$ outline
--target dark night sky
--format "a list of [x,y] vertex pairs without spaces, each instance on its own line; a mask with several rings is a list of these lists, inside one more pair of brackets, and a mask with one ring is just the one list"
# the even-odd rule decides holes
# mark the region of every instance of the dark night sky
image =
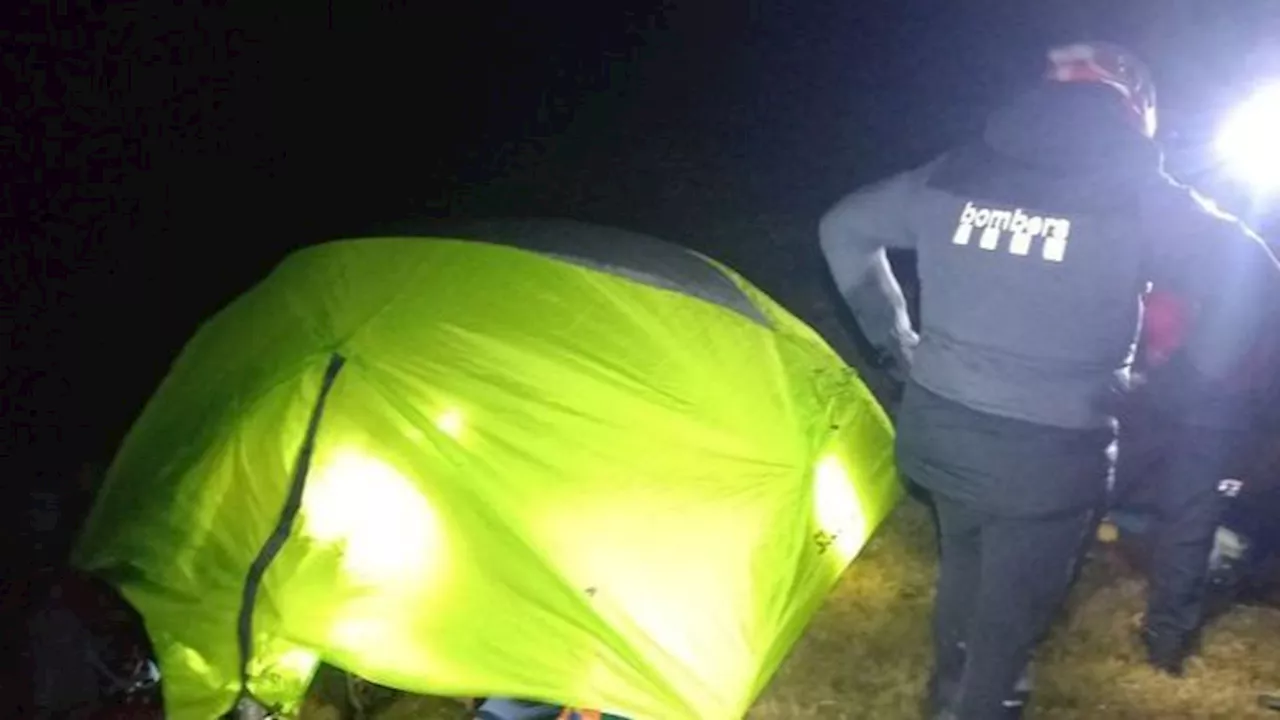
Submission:
[[[1116,0],[812,1],[636,0],[593,2],[454,3],[448,18],[438,3],[336,0],[276,10],[264,2],[190,4],[110,2],[36,5],[3,11],[4,81],[0,86],[5,171],[1,380],[7,487],[58,487],[80,460],[104,461],[196,323],[266,272],[288,249],[392,217],[451,213],[560,215],[630,227],[695,247],[726,261],[825,331],[834,327],[818,288],[814,224],[827,203],[858,184],[925,159],[979,127],[987,107],[1034,78],[1046,43],[1083,37],[1119,39],[1148,54],[1161,76],[1168,123],[1181,131],[1177,146],[1194,148],[1235,91],[1258,74],[1280,69],[1253,47],[1280,27],[1274,3],[1260,1]],[[1174,159],[1197,167],[1197,153],[1182,151]]]

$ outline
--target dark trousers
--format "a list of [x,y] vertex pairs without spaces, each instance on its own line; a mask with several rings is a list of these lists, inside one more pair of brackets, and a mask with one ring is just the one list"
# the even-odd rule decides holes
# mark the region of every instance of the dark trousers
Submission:
[[1111,427],[1081,430],[1051,427],[988,414],[962,405],[912,384],[907,388],[898,420],[897,457],[900,472],[931,492],[939,524],[941,567],[935,611],[936,663],[931,692],[934,709],[948,711],[961,720],[991,720],[1017,715],[1004,702],[1015,699],[1015,685],[1036,644],[1044,635],[1071,582],[1098,509],[1104,505],[1111,462],[1108,449],[1115,437]]
[[1217,529],[1224,519],[1225,503],[1218,489],[1221,480],[1231,477],[1244,451],[1240,438],[1229,431],[1178,424],[1148,414],[1142,423],[1126,423],[1121,432],[1115,504],[1124,509],[1149,512],[1155,519],[1149,545],[1147,630],[1171,643],[1189,640],[1199,629],[1203,620],[1208,581],[1209,559]]
[[1045,517],[1007,517],[994,515],[934,493],[934,501],[940,528],[941,562],[934,621],[936,663],[931,691],[934,707],[950,709],[958,720],[991,720],[1008,717],[1011,710],[1007,705],[1020,675],[1028,665],[1033,648],[1046,633],[1067,592],[1096,513],[1092,509]]
[[1209,559],[1217,529],[1223,517],[1223,500],[1218,491],[1218,464],[1211,453],[1175,449],[1179,461],[1173,463],[1166,476],[1167,485],[1158,504],[1155,544],[1149,579],[1147,629],[1159,636],[1187,638],[1197,632],[1203,619],[1208,579]]

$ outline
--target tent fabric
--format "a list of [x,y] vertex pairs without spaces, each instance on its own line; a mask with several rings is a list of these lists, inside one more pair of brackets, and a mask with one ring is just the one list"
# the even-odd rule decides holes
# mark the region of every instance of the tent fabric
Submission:
[[393,235],[449,237],[501,244],[537,252],[655,286],[674,290],[721,305],[765,324],[765,319],[731,274],[707,258],[686,248],[634,232],[571,221],[534,218],[525,220],[413,221],[401,222],[386,228]]
[[[888,419],[858,378],[814,332],[726,267],[668,247],[666,257],[697,260],[715,272],[666,274],[649,258],[642,281],[633,262],[590,254],[590,262],[504,244],[456,238],[378,237],[329,242],[297,252],[203,326],[183,350],[117,452],[75,551],[76,565],[111,582],[142,616],[159,659],[167,714],[174,718],[217,718],[246,696],[287,713],[297,708],[320,661],[403,691],[445,696],[516,697],[605,711],[637,720],[739,719],[779,665],[829,590],[900,496]],[[687,289],[728,280],[738,291],[719,303]],[[745,298],[757,317],[733,307]]]

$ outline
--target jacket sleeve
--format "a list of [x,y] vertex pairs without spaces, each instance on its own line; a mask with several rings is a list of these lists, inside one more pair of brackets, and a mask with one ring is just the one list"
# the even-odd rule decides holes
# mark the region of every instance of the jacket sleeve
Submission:
[[1221,211],[1189,189],[1171,185],[1145,229],[1153,239],[1152,281],[1155,287],[1173,293],[1185,301],[1191,318],[1183,349],[1194,370],[1211,379],[1224,380],[1243,363],[1269,325],[1268,320],[1280,311],[1280,263],[1267,244],[1237,219]]
[[912,207],[925,179],[926,168],[894,176],[847,195],[826,212],[819,225],[820,245],[830,272],[842,297],[853,313],[862,332],[877,349],[895,354],[900,361],[908,362],[918,338],[912,328],[906,300],[885,252],[888,248],[913,249],[917,241],[909,223]]

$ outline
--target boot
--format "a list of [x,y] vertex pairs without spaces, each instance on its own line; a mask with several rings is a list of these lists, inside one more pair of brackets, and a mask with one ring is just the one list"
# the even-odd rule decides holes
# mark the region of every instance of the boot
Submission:
[[[934,720],[958,720],[952,709],[959,691],[958,684],[941,681],[935,673],[930,679],[923,707],[922,716]],[[1034,680],[1030,662],[1024,669],[1008,698],[1002,703],[1005,710],[1000,720],[1021,720],[1028,704],[1033,690]]]
[[1196,652],[1197,639],[1180,633],[1154,631],[1148,628],[1142,631],[1141,640],[1146,650],[1148,663],[1157,670],[1173,677],[1180,678],[1185,675],[1185,662]]

